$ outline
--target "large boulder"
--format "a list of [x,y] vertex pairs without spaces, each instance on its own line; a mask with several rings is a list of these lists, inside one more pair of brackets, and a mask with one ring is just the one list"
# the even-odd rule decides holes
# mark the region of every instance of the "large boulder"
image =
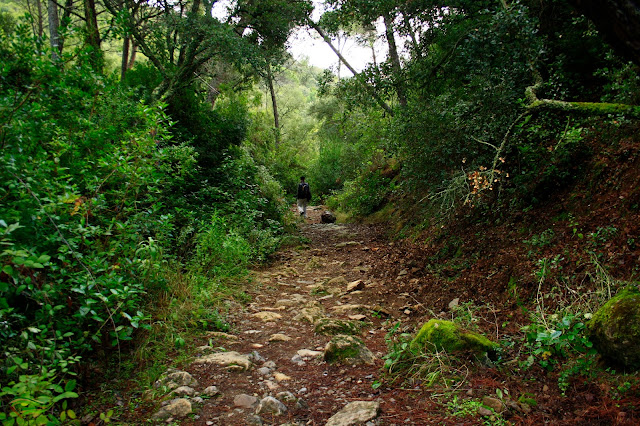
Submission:
[[595,348],[603,357],[630,369],[640,369],[640,291],[634,287],[628,287],[611,299],[597,311],[587,325],[589,337]]
[[446,320],[432,319],[425,323],[411,343],[411,347],[421,350],[454,352],[461,351],[471,351],[480,355],[488,354],[490,356],[494,355],[498,345],[482,335],[464,330],[454,323]]

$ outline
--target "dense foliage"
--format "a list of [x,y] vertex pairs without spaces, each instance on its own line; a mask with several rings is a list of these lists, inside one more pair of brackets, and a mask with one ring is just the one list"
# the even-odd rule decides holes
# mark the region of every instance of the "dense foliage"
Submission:
[[[0,191],[1,273],[0,277],[1,419],[11,424],[56,422],[75,415],[65,400],[79,396],[73,376],[85,370],[90,358],[101,354],[104,362],[145,342],[152,353],[183,345],[185,326],[224,330],[227,326],[218,310],[218,301],[233,294],[243,297],[239,284],[247,280],[248,267],[266,259],[280,244],[284,229],[286,208],[282,188],[262,162],[256,162],[243,144],[254,116],[247,91],[258,74],[263,52],[282,44],[293,21],[261,23],[256,16],[249,21],[267,35],[243,37],[233,26],[203,15],[196,1],[189,18],[199,21],[187,29],[176,15],[139,14],[146,24],[157,18],[155,33],[136,34],[151,61],[133,63],[121,77],[103,71],[102,54],[90,39],[78,44],[84,29],[67,21],[64,35],[73,47],[51,50],[45,33],[37,32],[39,16],[18,17],[3,12],[0,33],[0,116],[1,172],[2,187]],[[216,43],[206,45],[206,51],[190,52],[196,46],[180,45],[187,57],[169,58],[154,38],[164,29],[178,41],[195,30],[194,25],[244,52],[237,64],[216,49]],[[217,56],[223,67],[237,67],[231,78],[242,78],[247,82],[237,90],[219,81],[214,106],[194,72]],[[107,29],[101,21],[98,29],[119,33],[133,31],[120,16]],[[241,12],[247,17],[260,11]]]

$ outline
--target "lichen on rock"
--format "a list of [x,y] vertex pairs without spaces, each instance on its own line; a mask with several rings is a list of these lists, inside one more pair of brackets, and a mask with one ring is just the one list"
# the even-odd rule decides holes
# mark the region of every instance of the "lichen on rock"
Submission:
[[347,335],[336,335],[326,345],[324,353],[324,360],[329,363],[340,363],[349,365],[372,364],[375,362],[375,357],[371,351],[365,346],[362,340],[356,337]]
[[361,325],[357,323],[350,321],[332,318],[320,318],[315,324],[314,330],[316,334],[327,335],[335,335],[339,334],[348,335],[359,335],[361,331]]
[[484,336],[477,333],[466,331],[453,322],[444,320],[432,319],[425,323],[416,336],[411,342],[411,347],[418,350],[456,352],[459,351],[470,351],[480,354],[493,354],[499,346]]
[[631,369],[640,369],[640,291],[633,285],[620,292],[599,309],[587,325],[590,340],[596,349],[604,358]]

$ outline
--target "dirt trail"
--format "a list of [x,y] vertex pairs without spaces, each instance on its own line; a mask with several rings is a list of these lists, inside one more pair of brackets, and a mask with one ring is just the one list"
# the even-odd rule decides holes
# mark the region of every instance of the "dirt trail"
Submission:
[[[198,380],[200,388],[216,385],[222,395],[204,401],[193,424],[201,425],[290,424],[324,425],[331,416],[352,401],[378,401],[381,405],[381,414],[372,424],[425,424],[424,418],[428,402],[424,400],[407,400],[411,392],[385,392],[384,388],[374,389],[373,384],[378,382],[386,346],[384,338],[393,322],[389,321],[387,309],[372,313],[372,308],[386,305],[385,300],[376,300],[383,282],[369,275],[375,255],[386,242],[376,227],[364,225],[320,224],[321,209],[312,207],[301,231],[310,241],[309,247],[283,251],[274,265],[257,273],[252,302],[245,311],[239,309],[229,317],[233,325],[232,333],[238,339],[228,339],[214,334],[211,345],[242,354],[251,354],[252,367],[245,371],[231,371],[214,364],[197,364],[185,369]],[[360,322],[364,326],[360,337],[376,357],[374,365],[346,365],[325,363],[321,354],[331,337],[314,333],[314,326],[303,315],[310,312],[301,308],[315,305],[325,313],[320,316]],[[269,395],[279,398],[287,407],[287,412],[277,416],[267,413],[255,416],[256,405],[250,395],[260,399]],[[359,280],[365,288],[347,293],[347,284]],[[297,400],[287,401],[292,396],[283,392],[291,392]]]
[[[451,319],[455,314],[468,319],[495,341],[508,342],[521,339],[522,314],[504,292],[492,287],[482,290],[471,281],[443,279],[427,272],[428,253],[425,247],[407,242],[391,242],[384,237],[385,227],[351,224],[320,224],[321,207],[311,207],[300,232],[309,239],[306,245],[281,251],[272,266],[254,273],[255,278],[247,292],[251,294],[251,303],[246,306],[234,304],[228,317],[232,327],[228,335],[213,332],[196,354],[196,360],[175,374],[188,376],[189,393],[173,408],[185,410],[183,414],[171,414],[169,423],[197,425],[351,425],[356,423],[334,421],[336,414],[353,401],[377,406],[378,416],[366,416],[366,425],[423,425],[528,424],[637,424],[637,396],[632,392],[612,401],[611,385],[578,378],[572,381],[568,395],[562,395],[558,387],[558,377],[536,365],[524,370],[518,367],[522,355],[518,345],[505,347],[499,367],[487,363],[467,362],[462,358],[450,365],[444,360],[433,383],[416,376],[413,384],[391,383],[382,375],[383,357],[388,351],[385,337],[399,321],[403,332],[412,334],[429,318]],[[350,365],[325,362],[323,354],[332,337],[315,330],[322,317],[359,324],[362,330],[358,335],[376,359],[368,364]],[[470,306],[464,303],[478,299],[492,302]],[[505,412],[497,417],[485,407]],[[480,268],[478,282],[487,283]]]

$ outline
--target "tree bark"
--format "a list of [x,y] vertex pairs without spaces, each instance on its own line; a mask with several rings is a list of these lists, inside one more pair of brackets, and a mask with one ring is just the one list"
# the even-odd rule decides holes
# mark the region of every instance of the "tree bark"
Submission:
[[59,57],[61,50],[59,32],[59,19],[57,5],[54,0],[48,0],[48,22],[50,38],[50,43],[52,51],[52,58],[55,62]]
[[598,30],[618,53],[638,65],[640,65],[640,3],[636,0],[569,0],[575,7],[593,22]]
[[273,77],[271,69],[271,65],[267,62],[267,80],[270,92],[272,104],[274,121],[274,127],[275,145],[277,149],[280,142],[280,131],[279,118],[276,95],[273,81]]
[[44,34],[44,26],[43,22],[44,20],[43,15],[42,4],[41,0],[34,0],[36,1],[37,11],[37,31],[38,39],[42,39],[42,38]]
[[[354,76],[360,76],[351,65],[347,61],[342,55],[333,45],[330,39],[319,26],[310,20],[309,20],[308,24],[318,33],[338,57],[343,64],[352,72]],[[393,109],[380,97],[370,85],[363,81],[364,86],[367,91],[374,99],[378,104],[381,107],[391,116],[395,115],[394,114]]]
[[95,0],[84,0],[84,7],[86,26],[86,38],[85,40],[86,44],[92,48],[92,52],[90,54],[90,64],[95,71],[102,71],[102,60],[101,43],[99,29],[97,21],[97,16]]
[[123,43],[121,59],[121,81],[125,80],[127,70],[129,69],[129,59],[130,39],[129,35],[123,38]]
[[386,13],[383,18],[384,20],[387,41],[389,46],[389,55],[391,62],[393,71],[395,75],[395,83],[394,83],[399,102],[402,107],[407,107],[407,101],[402,74],[402,70],[394,34],[394,28],[393,17]]
[[137,50],[137,45],[135,42],[135,40],[131,40],[131,44],[130,55],[128,62],[127,68],[130,69],[135,65]]

